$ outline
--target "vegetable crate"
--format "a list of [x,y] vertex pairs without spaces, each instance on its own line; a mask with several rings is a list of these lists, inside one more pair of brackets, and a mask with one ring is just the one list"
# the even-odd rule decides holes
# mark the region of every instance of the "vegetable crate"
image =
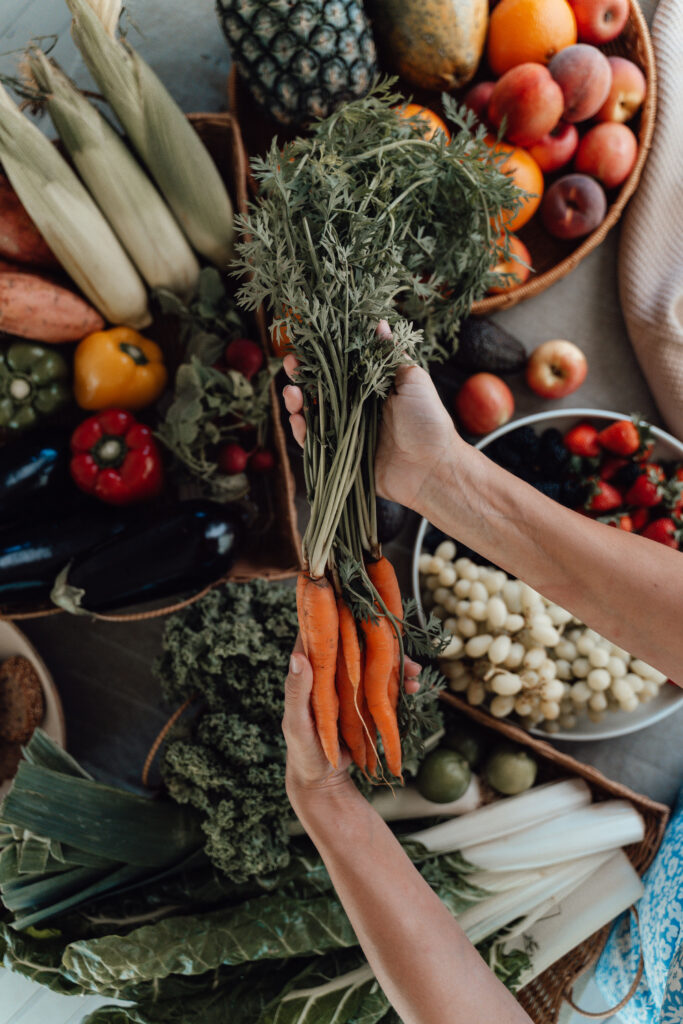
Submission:
[[[208,590],[228,579],[241,582],[257,578],[272,580],[290,578],[298,573],[301,562],[301,546],[295,503],[295,484],[288,457],[276,386],[271,382],[270,397],[272,417],[272,444],[277,459],[272,488],[271,528],[259,538],[259,543],[237,559],[227,576],[216,580],[201,590],[178,601],[157,603],[149,610],[144,609],[130,614],[107,614],[98,617],[113,621],[139,620],[167,614],[191,603]],[[245,214],[247,205],[247,160],[238,124],[230,113],[195,113],[188,116],[214,160],[227,186],[237,213]],[[61,609],[50,606],[16,608],[0,606],[0,619],[23,620],[56,613]],[[264,352],[270,356],[264,313],[260,309],[253,318]]]
[[[484,728],[495,730],[507,739],[532,751],[546,780],[571,775],[583,778],[590,788],[596,801],[608,799],[627,799],[642,815],[645,825],[645,835],[642,842],[626,847],[625,852],[641,877],[653,860],[661,842],[669,815],[669,808],[633,791],[619,783],[610,780],[597,770],[556,749],[548,743],[532,736],[518,726],[495,718],[449,693],[442,693],[441,698],[445,704],[472,719]],[[557,1024],[562,1006],[579,977],[597,961],[611,928],[607,925],[546,970],[518,993],[518,1001],[536,1024]]]

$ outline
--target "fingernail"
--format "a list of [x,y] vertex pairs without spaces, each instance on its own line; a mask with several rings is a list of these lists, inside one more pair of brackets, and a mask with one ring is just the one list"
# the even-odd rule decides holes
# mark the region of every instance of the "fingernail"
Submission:
[[301,674],[302,668],[301,662],[300,658],[296,655],[292,655],[290,659],[290,674],[295,675]]

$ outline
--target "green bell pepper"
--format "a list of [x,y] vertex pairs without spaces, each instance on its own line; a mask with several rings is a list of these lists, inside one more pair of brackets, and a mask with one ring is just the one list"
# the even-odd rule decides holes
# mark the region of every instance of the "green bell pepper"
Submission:
[[18,341],[0,354],[0,427],[10,431],[19,432],[33,427],[40,419],[54,414],[70,400],[71,392],[66,382],[68,375],[67,363],[63,356],[52,349],[42,345]]

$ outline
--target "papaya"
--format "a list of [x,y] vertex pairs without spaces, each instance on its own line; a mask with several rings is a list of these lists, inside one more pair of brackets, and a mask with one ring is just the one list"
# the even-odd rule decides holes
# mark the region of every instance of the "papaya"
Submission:
[[415,88],[437,91],[452,91],[469,82],[478,67],[485,43],[488,19],[488,0],[366,0],[366,9],[370,18],[382,69],[397,74],[407,83]]

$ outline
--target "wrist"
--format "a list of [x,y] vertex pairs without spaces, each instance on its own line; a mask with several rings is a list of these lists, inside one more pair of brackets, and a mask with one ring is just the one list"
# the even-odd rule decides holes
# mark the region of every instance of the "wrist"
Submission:
[[453,443],[442,450],[434,462],[424,480],[413,507],[415,512],[434,523],[434,516],[446,505],[460,504],[467,493],[466,479],[470,474],[470,466],[475,450],[454,432]]
[[336,818],[364,801],[347,772],[319,784],[306,783],[288,776],[286,783],[289,800],[297,816],[308,833],[318,822]]

